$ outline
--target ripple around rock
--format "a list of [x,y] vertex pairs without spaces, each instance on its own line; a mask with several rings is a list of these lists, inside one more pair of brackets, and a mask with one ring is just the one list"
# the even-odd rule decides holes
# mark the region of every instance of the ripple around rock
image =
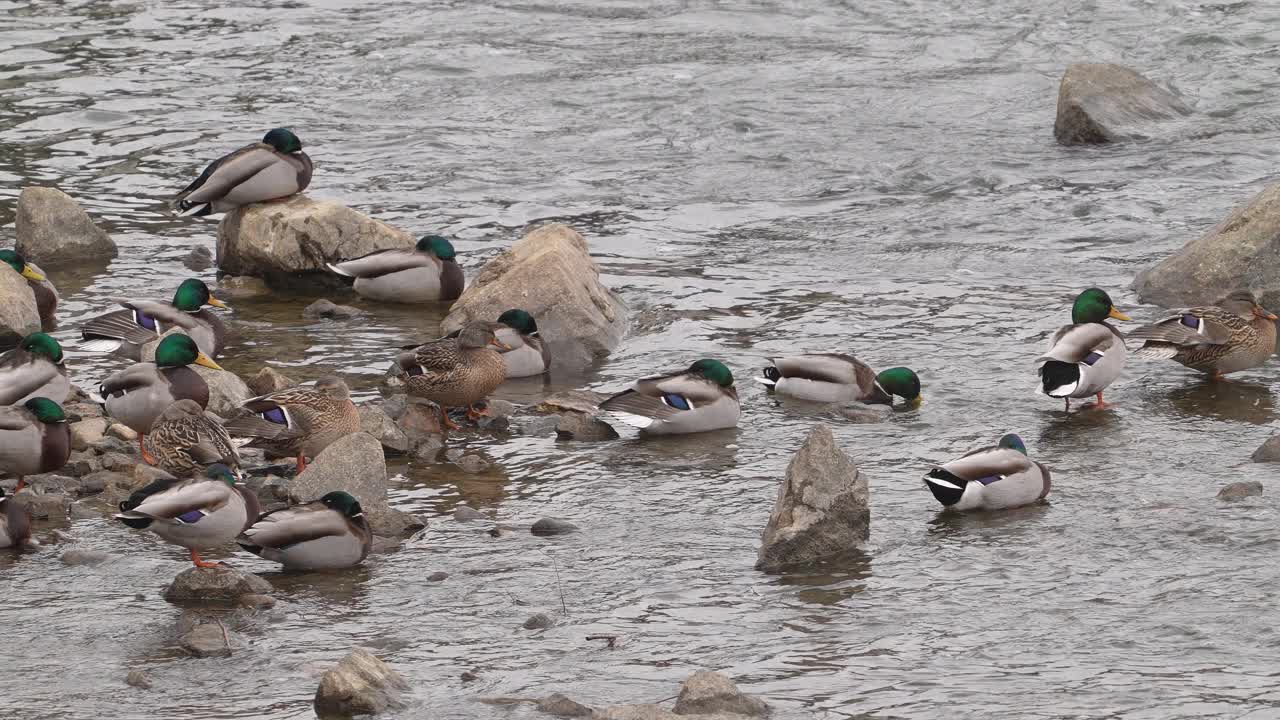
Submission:
[[369,715],[377,714],[400,705],[400,693],[409,688],[407,682],[393,669],[381,660],[364,649],[355,648],[334,668],[324,673],[314,699],[315,712],[321,717],[336,716]]
[[90,217],[70,196],[55,188],[27,187],[19,195],[16,217],[16,250],[28,260],[52,266],[95,262],[104,263],[117,256],[116,245],[105,231],[95,225]]

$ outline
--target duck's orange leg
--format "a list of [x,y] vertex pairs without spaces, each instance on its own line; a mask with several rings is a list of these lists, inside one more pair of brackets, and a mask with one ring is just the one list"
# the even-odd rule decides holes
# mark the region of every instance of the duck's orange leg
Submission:
[[141,458],[144,463],[151,465],[156,465],[156,460],[147,450],[144,443],[145,437],[145,433],[140,433],[138,438]]
[[296,461],[296,469],[295,474],[301,474],[307,467],[305,455],[300,451],[297,456]]
[[482,417],[490,416],[486,406],[484,409],[477,409],[473,403],[472,405],[468,406],[467,413],[468,419],[475,421]]
[[196,550],[192,549],[190,552],[190,557],[195,566],[201,568],[212,568],[219,567],[221,564],[214,562],[207,562],[200,559],[199,554]]
[[450,429],[461,429],[460,426],[450,420],[448,416],[448,410],[444,405],[439,405],[441,419],[442,429],[446,431]]
[[1097,393],[1096,408],[1103,408],[1108,407],[1103,398],[1103,394],[1101,391]]
[[26,487],[25,480],[25,476],[19,476],[17,485],[14,490],[14,494],[21,491]]

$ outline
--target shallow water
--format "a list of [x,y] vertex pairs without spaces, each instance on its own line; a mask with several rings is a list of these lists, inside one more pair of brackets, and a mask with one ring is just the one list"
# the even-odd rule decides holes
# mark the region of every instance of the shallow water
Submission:
[[[664,442],[581,445],[518,436],[464,435],[450,442],[495,462],[489,472],[468,476],[450,464],[392,463],[407,473],[394,502],[433,519],[425,534],[345,575],[272,578],[282,604],[240,628],[252,645],[227,660],[191,660],[171,648],[177,611],[156,593],[184,564],[177,550],[97,520],[72,525],[78,544],[123,556],[105,567],[63,568],[54,549],[0,560],[6,682],[0,717],[308,718],[318,671],[355,643],[375,648],[411,681],[410,708],[389,717],[535,717],[530,707],[493,708],[477,698],[567,693],[588,704],[666,699],[694,668],[723,669],[792,718],[1278,718],[1274,497],[1221,506],[1212,497],[1225,482],[1270,475],[1246,461],[1277,419],[1270,366],[1214,386],[1171,364],[1132,364],[1108,394],[1114,409],[1068,413],[1036,393],[1031,363],[1081,287],[1097,283],[1139,320],[1156,310],[1134,305],[1132,275],[1208,227],[1273,173],[1280,8],[1263,3],[927,2],[791,3],[626,2],[464,3],[401,2],[0,2],[0,222],[10,234],[19,187],[52,183],[75,196],[110,229],[122,252],[103,275],[52,274],[65,293],[63,337],[115,295],[166,295],[188,272],[180,261],[192,245],[213,246],[215,222],[170,218],[163,203],[209,160],[283,123],[295,127],[318,166],[311,194],[340,200],[411,231],[452,234],[469,273],[536,222],[563,219],[586,233],[607,280],[633,309],[633,332],[598,371],[505,388],[498,394],[523,403],[562,387],[620,388],[628,378],[716,355],[739,377],[745,415],[739,431]],[[780,405],[747,379],[768,355],[797,349],[854,351],[875,366],[912,365],[924,379],[926,404],[874,426],[827,420],[872,481],[873,539],[861,555],[823,575],[772,577],[752,571],[755,549],[786,463],[816,418],[813,409]],[[236,303],[227,366],[246,373],[267,362],[304,379],[336,368],[367,397],[395,346],[435,333],[441,315],[373,307],[361,322],[300,321],[305,298]],[[1106,148],[1060,148],[1051,141],[1057,79],[1067,62],[1123,61],[1182,91],[1202,115],[1160,140]],[[1056,477],[1050,504],[993,517],[943,518],[918,479],[926,467],[1009,432],[1017,431]],[[547,514],[574,520],[583,531],[551,541],[451,520],[452,509],[464,502],[517,526]],[[116,361],[75,356],[74,375],[85,385],[117,367]],[[519,629],[533,611],[553,612],[562,624],[541,633]],[[154,675],[157,691],[124,688],[133,667]],[[236,555],[236,564],[271,572],[271,564]],[[621,635],[612,651],[587,635]]]

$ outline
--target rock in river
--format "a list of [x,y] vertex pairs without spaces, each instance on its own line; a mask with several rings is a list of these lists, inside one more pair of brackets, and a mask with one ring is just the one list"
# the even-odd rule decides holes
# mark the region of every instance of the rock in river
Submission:
[[750,717],[762,717],[768,715],[770,711],[768,704],[759,699],[740,692],[730,678],[718,672],[704,670],[693,673],[682,685],[674,710],[677,715],[711,715],[719,713],[734,714]]
[[16,238],[15,249],[29,261],[52,266],[92,262],[105,263],[117,255],[116,245],[105,231],[96,226],[84,210],[69,196],[56,188],[36,187],[25,187],[19,195],[16,217]]
[[26,335],[41,330],[41,320],[36,302],[27,280],[5,263],[0,263],[0,348],[14,347]]
[[540,335],[550,348],[554,367],[563,370],[581,369],[609,353],[620,341],[627,324],[626,309],[619,299],[599,281],[599,269],[591,258],[584,238],[567,225],[553,223],[533,230],[509,249],[485,264],[454,305],[442,325],[444,333],[451,332],[474,320],[493,321],[505,310],[518,308],[528,311],[536,319]]
[[868,538],[870,517],[867,482],[851,459],[836,446],[831,430],[826,425],[817,425],[788,466],[773,512],[764,531],[756,568],[769,573],[805,565],[852,550]]
[[410,234],[333,201],[318,201],[300,194],[284,201],[243,206],[226,214],[218,228],[217,259],[219,268],[226,273],[261,277],[273,286],[343,287],[345,282],[327,269],[327,263],[361,256],[377,250],[412,247],[416,240]]
[[314,703],[316,714],[322,717],[335,716],[373,715],[400,705],[399,694],[408,688],[408,684],[397,672],[381,660],[364,649],[354,648],[336,667],[325,672],[315,696]]
[[270,583],[258,576],[228,567],[221,566],[213,568],[202,568],[192,567],[181,572],[163,592],[163,597],[170,602],[202,602],[235,603],[241,596],[255,594],[269,594],[273,589]]
[[178,645],[195,657],[226,657],[232,655],[233,649],[243,647],[245,643],[235,634],[229,631],[223,626],[216,623],[199,623],[179,638]]
[[1226,218],[1202,236],[1189,242],[1169,257],[1138,274],[1133,284],[1141,301],[1168,307],[1183,307],[1213,303],[1233,290],[1245,288],[1260,292],[1263,306],[1275,312],[1280,303],[1280,183],[1269,185],[1243,205],[1234,209]]
[[297,383],[282,373],[269,366],[264,366],[247,381],[248,388],[256,396],[264,395],[293,387]]
[[1261,482],[1255,481],[1244,481],[1232,483],[1222,488],[1217,495],[1217,499],[1227,501],[1235,501],[1255,496],[1261,496],[1263,493],[1263,486]]
[[396,537],[423,528],[424,524],[414,516],[389,507],[387,499],[388,480],[382,444],[366,432],[358,432],[339,439],[322,451],[288,487],[290,501],[294,503],[311,502],[334,490],[343,490],[356,497],[362,507],[371,530],[377,535]]
[[1084,63],[1070,65],[1063,75],[1060,85],[1054,134],[1058,142],[1065,145],[1107,143],[1126,139],[1147,137],[1153,134],[1153,124],[1190,114],[1191,110],[1181,99],[1133,70],[1115,64]]

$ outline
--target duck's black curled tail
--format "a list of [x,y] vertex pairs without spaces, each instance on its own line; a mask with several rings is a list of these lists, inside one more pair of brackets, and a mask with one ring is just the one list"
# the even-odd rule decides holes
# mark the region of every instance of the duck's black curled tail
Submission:
[[1081,377],[1078,364],[1054,360],[1047,360],[1039,371],[1041,377],[1043,392],[1050,397],[1067,397],[1078,388]]

